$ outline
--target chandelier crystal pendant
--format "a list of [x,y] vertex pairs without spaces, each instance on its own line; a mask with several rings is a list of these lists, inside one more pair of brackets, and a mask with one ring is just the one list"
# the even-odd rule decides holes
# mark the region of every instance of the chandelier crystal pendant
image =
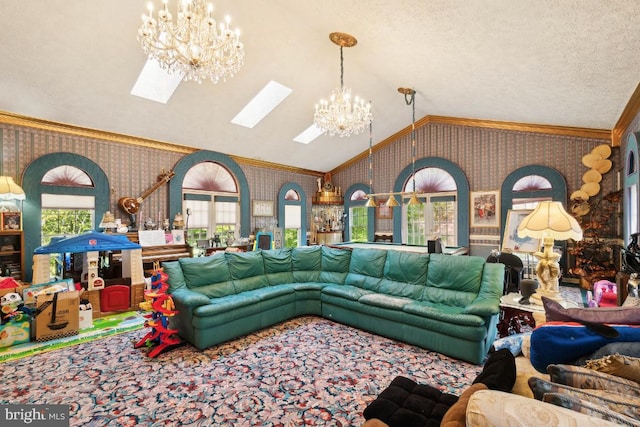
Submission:
[[176,20],[167,7],[168,0],[163,0],[163,8],[158,11],[156,19],[153,15],[153,5],[149,3],[149,13],[141,15],[143,23],[138,32],[138,38],[145,53],[157,60],[162,69],[170,73],[184,73],[184,81],[192,80],[200,83],[204,80],[210,80],[214,83],[235,75],[243,65],[245,53],[243,44],[239,41],[239,31],[230,29],[230,17],[226,17],[225,22],[218,25],[212,17],[213,7],[211,3],[205,4],[204,0],[178,0]]
[[343,79],[344,71],[343,48],[355,46],[358,43],[355,37],[345,33],[335,32],[328,35],[331,41],[340,47],[340,87],[333,90],[329,101],[322,100],[315,106],[314,123],[317,127],[328,133],[332,136],[337,135],[341,137],[360,134],[372,120],[371,105],[363,100],[355,97],[352,101],[351,90],[344,87]]

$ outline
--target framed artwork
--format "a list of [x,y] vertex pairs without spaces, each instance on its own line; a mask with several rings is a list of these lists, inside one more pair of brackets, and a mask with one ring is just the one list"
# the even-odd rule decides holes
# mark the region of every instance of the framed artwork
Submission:
[[508,210],[503,239],[502,247],[502,251],[523,252],[530,253],[539,251],[541,246],[541,239],[536,239],[528,237],[522,238],[518,237],[517,232],[518,227],[524,218],[532,212],[532,210]]
[[183,230],[171,230],[172,240],[172,244],[178,244],[180,245],[185,244],[185,231]]
[[470,192],[471,201],[470,205],[471,209],[471,216],[470,227],[487,227],[500,228],[500,192],[496,190],[497,191],[484,191]]
[[263,217],[274,217],[274,201],[257,200],[253,200],[253,215],[254,217],[258,216]]
[[392,219],[393,217],[393,208],[386,205],[386,201],[380,201],[382,202],[378,202],[378,205],[376,209],[376,218],[379,219]]
[[2,212],[2,229],[6,231],[21,230],[21,212]]

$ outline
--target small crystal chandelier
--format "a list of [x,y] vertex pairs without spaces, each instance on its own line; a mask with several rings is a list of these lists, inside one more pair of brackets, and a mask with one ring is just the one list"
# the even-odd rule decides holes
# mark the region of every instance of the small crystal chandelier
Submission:
[[350,89],[344,87],[343,82],[343,48],[355,46],[358,43],[355,37],[345,33],[335,32],[328,35],[331,41],[340,47],[340,87],[333,90],[329,102],[323,99],[315,107],[314,122],[317,127],[328,133],[332,136],[337,135],[341,137],[360,134],[372,120],[371,105],[363,100],[355,97],[352,102]]
[[157,21],[153,16],[153,5],[149,3],[149,13],[142,16],[143,23],[138,32],[137,38],[141,42],[144,52],[158,61],[161,67],[171,73],[184,73],[184,81],[192,80],[199,83],[208,79],[215,83],[235,75],[243,64],[245,54],[243,45],[239,40],[239,30],[233,31],[229,28],[230,19],[227,15],[224,23],[220,23],[219,28],[212,17],[213,5],[210,3],[206,5],[203,0],[178,0],[176,22],[167,7],[168,0],[163,0],[163,8],[157,12]]

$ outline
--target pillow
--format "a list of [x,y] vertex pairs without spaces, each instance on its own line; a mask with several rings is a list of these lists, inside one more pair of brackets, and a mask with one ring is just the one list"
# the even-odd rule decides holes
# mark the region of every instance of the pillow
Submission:
[[602,358],[588,361],[585,366],[586,368],[624,378],[640,384],[640,359],[632,357],[625,356],[618,354],[614,354],[612,355],[608,355]]
[[581,389],[590,389],[607,390],[616,393],[625,394],[640,397],[640,385],[627,379],[608,374],[584,367],[578,366],[558,364],[551,364],[547,369],[551,382]]
[[634,419],[609,409],[601,405],[593,403],[560,393],[546,393],[543,397],[542,401],[552,404],[591,416],[615,423],[620,425],[633,426],[637,426],[638,421]]
[[490,389],[503,391],[507,392],[511,391],[515,383],[516,377],[516,370],[515,359],[512,353],[507,349],[501,349],[490,354],[484,365],[482,372],[474,379],[473,384],[479,383],[483,383]]
[[522,350],[523,341],[524,337],[530,335],[530,332],[524,333],[511,335],[501,338],[495,341],[492,346],[494,350],[500,350],[504,348],[508,349],[514,356],[518,356]]
[[640,357],[640,342],[615,342],[613,343],[606,344],[593,352],[577,360],[574,364],[584,366],[587,360],[600,358],[612,354],[620,354],[635,357]]
[[640,325],[640,310],[633,307],[613,307],[591,308],[565,308],[558,302],[542,296],[542,300],[546,315],[546,320],[551,321],[572,322],[570,321],[615,324]]
[[443,417],[441,422],[440,427],[464,427],[466,424],[466,410],[470,398],[476,391],[488,389],[486,385],[482,383],[476,383],[467,388],[460,396],[457,402],[450,407]]
[[534,395],[534,399],[541,400],[546,393],[557,393],[570,396],[596,404],[604,406],[613,411],[629,416],[633,418],[640,419],[640,397],[633,397],[615,393],[606,390],[584,389],[580,389],[550,382],[536,377],[531,377],[528,382]]

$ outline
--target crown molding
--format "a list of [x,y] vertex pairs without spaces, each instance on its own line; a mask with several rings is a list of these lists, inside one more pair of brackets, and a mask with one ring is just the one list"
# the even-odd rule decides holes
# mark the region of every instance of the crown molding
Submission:
[[616,124],[612,131],[611,139],[613,148],[621,145],[621,141],[624,134],[632,122],[640,111],[640,84],[638,84]]
[[[426,116],[415,122],[416,129],[432,123],[503,130],[521,132],[536,133],[561,136],[566,136],[597,139],[611,140],[612,132],[608,130],[587,128],[532,124],[513,122],[472,119],[441,116]],[[408,126],[372,147],[372,153],[378,152],[391,144],[398,139],[411,133],[411,125]],[[331,173],[335,174],[368,157],[369,151],[368,149],[332,170]]]
[[[24,116],[12,113],[0,111],[0,123],[26,127],[42,130],[63,133],[65,134],[126,144],[184,154],[190,154],[200,150],[195,148],[166,142],[100,130]],[[239,164],[315,176],[324,176],[323,172],[316,171],[238,156],[228,155]]]

